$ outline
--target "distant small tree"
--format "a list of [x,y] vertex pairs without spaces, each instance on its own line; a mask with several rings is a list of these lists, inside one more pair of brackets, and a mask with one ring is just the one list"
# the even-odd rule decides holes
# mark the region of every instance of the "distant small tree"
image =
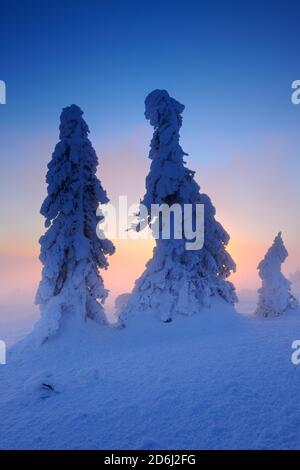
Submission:
[[295,296],[300,298],[300,270],[298,269],[295,273],[291,274],[289,279],[292,285],[292,292],[293,292]]
[[125,307],[130,297],[130,294],[128,293],[123,293],[116,297],[114,304],[115,312],[115,317],[118,319],[119,316],[122,311]]
[[98,161],[97,156],[88,137],[89,129],[82,117],[83,113],[78,106],[72,105],[63,109],[60,119],[60,140],[55,149],[49,164],[46,178],[48,194],[41,208],[41,213],[46,219],[45,224],[47,231],[40,239],[41,250],[40,259],[43,265],[42,276],[36,296],[36,303],[40,305],[41,315],[40,325],[43,329],[46,338],[57,331],[66,314],[84,320],[88,318],[102,323],[106,322],[103,305],[108,292],[104,287],[99,269],[106,269],[108,265],[107,256],[114,253],[114,246],[110,240],[97,238],[96,227],[101,218],[96,213],[99,203],[105,203],[109,201],[96,175]]
[[291,284],[284,276],[281,271],[281,266],[288,256],[288,253],[284,245],[281,234],[279,233],[264,258],[258,266],[259,271],[259,275],[262,280],[262,286],[258,291],[259,296],[256,314],[265,317],[280,315],[289,309],[298,308],[298,302],[291,293]]
[[[150,147],[151,168],[146,180],[146,194],[141,202],[150,214],[152,204],[171,206],[176,204],[183,209],[185,204],[190,204],[195,212],[196,203],[204,205],[205,240],[203,248],[190,251],[186,249],[186,239],[175,239],[174,232],[169,240],[158,237],[152,258],[148,263],[145,271],[137,282],[121,317],[123,321],[132,312],[143,312],[148,309],[156,313],[164,322],[168,322],[178,313],[187,315],[198,312],[210,303],[211,297],[220,296],[232,305],[237,300],[234,285],[226,280],[235,269],[235,264],[226,248],[229,241],[229,236],[220,223],[215,220],[216,211],[208,196],[201,193],[198,185],[194,178],[194,172],[185,166],[184,158],[185,154],[179,143],[179,132],[182,125],[182,113],[185,107],[173,98],[164,90],[155,90],[146,97],[145,104],[145,115],[155,129]],[[153,220],[145,220],[141,212],[140,217],[140,226],[148,224],[152,227]]]

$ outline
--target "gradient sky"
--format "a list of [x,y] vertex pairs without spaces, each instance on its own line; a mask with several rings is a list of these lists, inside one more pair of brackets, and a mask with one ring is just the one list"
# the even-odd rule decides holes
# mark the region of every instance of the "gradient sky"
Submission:
[[[132,202],[137,202],[144,192],[144,180],[149,168],[148,151],[152,130],[144,118],[144,98],[154,88],[164,88],[186,106],[181,137],[182,148],[189,153],[186,164],[196,171],[196,178],[202,189],[210,195],[217,209],[217,216],[231,235],[230,250],[238,265],[238,271],[233,279],[239,289],[256,288],[258,284],[256,266],[278,231],[282,230],[290,256],[283,270],[288,274],[300,267],[300,233],[299,212],[300,190],[300,107],[291,104],[291,82],[300,78],[299,37],[300,5],[295,1],[219,1],[213,2],[187,1],[117,1],[70,0],[12,1],[0,3],[0,78],[7,84],[7,105],[0,105],[0,156],[1,160],[0,189],[1,222],[0,245],[0,305],[16,302],[31,302],[40,274],[38,237],[43,233],[43,221],[38,211],[46,192],[44,178],[47,164],[58,138],[59,113],[64,106],[75,103],[82,108],[91,131],[90,137],[100,159],[99,175],[112,201],[116,201],[119,194],[128,194]],[[117,242],[118,253],[111,259],[111,269],[105,276],[106,283],[114,295],[129,290],[151,254],[152,243]]]

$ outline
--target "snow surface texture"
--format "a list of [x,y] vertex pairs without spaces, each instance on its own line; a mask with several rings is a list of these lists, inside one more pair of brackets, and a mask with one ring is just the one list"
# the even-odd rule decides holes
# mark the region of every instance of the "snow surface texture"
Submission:
[[150,316],[139,315],[129,329],[96,328],[94,322],[89,320],[80,328],[72,322],[41,346],[37,346],[31,336],[8,351],[7,365],[0,367],[0,448],[5,449],[272,449],[300,449],[299,425],[300,421],[299,393],[300,385],[300,367],[291,364],[292,342],[300,336],[300,311],[292,311],[277,318],[244,317],[235,313],[229,304],[215,298],[210,309],[203,309],[201,314],[188,317],[179,316],[174,322],[165,324]]
[[258,266],[260,278],[262,279],[262,287],[258,290],[259,295],[258,304],[256,313],[265,317],[280,315],[289,309],[298,307],[298,302],[295,297],[291,294],[291,282],[285,278],[281,271],[281,266],[288,256],[288,253],[284,245],[281,234],[280,232],[275,239],[273,244],[267,253],[264,259]]
[[[215,219],[216,212],[208,196],[200,193],[200,189],[194,178],[194,172],[185,167],[183,158],[185,154],[179,143],[179,133],[182,123],[182,113],[185,107],[174,99],[164,90],[154,90],[145,100],[145,115],[154,129],[154,134],[151,142],[149,158],[152,160],[150,172],[146,179],[146,194],[141,202],[147,209],[150,215],[151,204],[179,204],[183,210],[184,204],[192,204],[195,216],[197,204],[203,204],[205,209],[205,236],[204,247],[200,250],[186,250],[186,239],[178,240],[171,236],[170,240],[159,238],[156,243],[152,258],[148,263],[145,271],[137,281],[132,294],[120,317],[124,323],[137,312],[145,313],[154,311],[158,317],[167,322],[176,314],[190,315],[198,312],[204,307],[209,305],[212,297],[219,295],[232,305],[237,301],[234,285],[226,280],[235,269],[235,264],[226,249],[230,237]],[[151,225],[153,221],[143,219],[141,211],[139,224],[141,228],[147,223]]]
[[50,162],[46,179],[48,186],[48,195],[41,208],[41,214],[45,216],[47,231],[40,239],[41,250],[40,259],[43,264],[42,278],[36,296],[36,302],[41,308],[41,320],[38,326],[40,336],[43,341],[57,332],[66,315],[78,314],[76,320],[85,321],[86,317],[106,324],[106,319],[102,305],[107,297],[107,291],[104,287],[99,269],[108,267],[107,255],[113,254],[114,246],[108,239],[99,239],[95,231],[100,218],[96,214],[98,205],[109,201],[96,175],[98,158],[88,138],[89,128],[82,117],[83,113],[78,106],[72,105],[63,109],[61,116],[60,133],[60,141],[56,146]]

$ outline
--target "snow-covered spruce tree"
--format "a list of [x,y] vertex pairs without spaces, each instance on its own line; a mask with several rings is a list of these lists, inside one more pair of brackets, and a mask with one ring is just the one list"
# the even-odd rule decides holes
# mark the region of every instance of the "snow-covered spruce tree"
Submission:
[[66,315],[69,314],[83,320],[87,318],[106,323],[103,306],[107,293],[98,269],[108,268],[107,255],[114,254],[114,247],[110,240],[97,238],[96,227],[101,218],[96,213],[99,203],[108,203],[108,198],[96,175],[98,161],[97,156],[88,137],[89,129],[83,118],[83,113],[79,107],[74,104],[63,109],[60,119],[60,141],[56,146],[49,164],[46,178],[48,194],[41,208],[41,213],[46,219],[45,224],[47,231],[40,239],[41,250],[40,259],[43,265],[42,276],[36,296],[36,303],[40,305],[41,315],[40,326],[44,339],[55,333]]
[[[150,213],[152,204],[179,204],[183,210],[183,204],[192,204],[194,210],[197,204],[203,204],[205,212],[205,239],[203,248],[198,250],[187,250],[185,238],[180,240],[173,237],[168,240],[161,237],[157,239],[152,258],[147,264],[146,269],[140,278],[136,282],[134,289],[120,317],[121,322],[126,323],[126,318],[136,312],[153,311],[165,322],[169,322],[175,314],[191,314],[199,312],[202,307],[210,305],[210,298],[214,296],[220,296],[232,305],[237,301],[234,286],[226,280],[235,269],[235,264],[226,249],[229,240],[229,236],[220,224],[215,219],[215,210],[208,196],[200,193],[200,189],[194,178],[194,172],[185,167],[184,153],[179,143],[179,133],[182,123],[182,113],[185,107],[174,99],[164,90],[156,90],[149,94],[145,101],[145,116],[154,128],[154,134],[151,142],[149,157],[152,161],[150,171],[146,179],[146,194],[141,202]],[[152,220],[143,219],[141,210],[139,222],[141,226],[146,222],[151,226]]]
[[258,291],[259,296],[256,314],[265,317],[280,315],[289,309],[298,308],[298,303],[291,293],[291,284],[284,276],[281,271],[281,266],[288,256],[288,253],[284,245],[281,234],[279,233],[264,258],[260,263],[258,267],[259,275],[262,280],[262,286]]
[[298,269],[295,273],[291,274],[289,279],[292,285],[292,291],[295,295],[296,297],[300,297],[300,270]]

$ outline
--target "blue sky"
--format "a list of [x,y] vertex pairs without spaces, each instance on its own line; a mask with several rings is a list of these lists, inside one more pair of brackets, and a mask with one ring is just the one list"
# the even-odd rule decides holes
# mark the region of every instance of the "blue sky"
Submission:
[[89,112],[91,121],[101,125],[104,135],[115,134],[112,123],[120,124],[125,134],[126,128],[143,119],[142,113],[145,94],[155,88],[166,88],[189,106],[190,134],[198,127],[219,126],[225,131],[247,133],[295,127],[289,100],[290,81],[299,75],[298,55],[300,6],[296,2],[256,1],[201,2],[195,1],[104,1],[52,0],[17,2],[13,0],[1,6],[1,78],[7,82],[9,107],[5,111],[5,125],[24,126],[24,121],[37,127],[50,128],[60,108],[76,100]]
[[[2,253],[22,253],[22,247],[35,246],[43,225],[37,211],[45,194],[44,176],[47,162],[58,137],[59,115],[63,106],[75,103],[82,107],[91,130],[91,139],[100,155],[103,166],[103,183],[114,197],[128,189],[137,200],[141,195],[148,166],[147,155],[151,130],[143,117],[145,95],[155,88],[166,88],[172,96],[186,105],[182,135],[182,146],[189,154],[188,165],[197,171],[198,182],[213,198],[220,219],[239,246],[232,251],[246,250],[242,240],[252,240],[258,254],[270,244],[277,231],[283,230],[293,256],[288,268],[292,270],[300,264],[298,242],[300,236],[297,201],[299,197],[300,108],[291,104],[291,82],[300,78],[299,51],[299,30],[300,8],[296,1],[219,1],[213,2],[187,1],[114,1],[70,0],[17,1],[13,0],[1,5],[0,50],[0,78],[7,83],[7,105],[0,106],[1,210],[5,228],[1,235]],[[250,267],[239,254],[240,267],[246,272]],[[113,171],[117,168],[123,170],[123,179]]]
[[[28,137],[46,133],[53,141],[56,137],[58,115],[62,107],[75,102],[85,110],[91,129],[96,131],[103,144],[124,139],[132,127],[143,122],[143,103],[145,95],[154,88],[165,88],[187,106],[182,134],[191,154],[209,162],[224,155],[224,149],[232,140],[238,145],[251,144],[269,132],[298,132],[298,110],[290,105],[290,84],[299,74],[298,52],[300,8],[296,2],[256,1],[201,2],[189,0],[185,2],[171,1],[68,1],[12,1],[1,6],[1,78],[7,82],[8,105],[0,110],[1,130],[9,133],[24,132]],[[211,139],[211,133],[218,135],[218,139]],[[20,155],[16,162],[24,158]]]

